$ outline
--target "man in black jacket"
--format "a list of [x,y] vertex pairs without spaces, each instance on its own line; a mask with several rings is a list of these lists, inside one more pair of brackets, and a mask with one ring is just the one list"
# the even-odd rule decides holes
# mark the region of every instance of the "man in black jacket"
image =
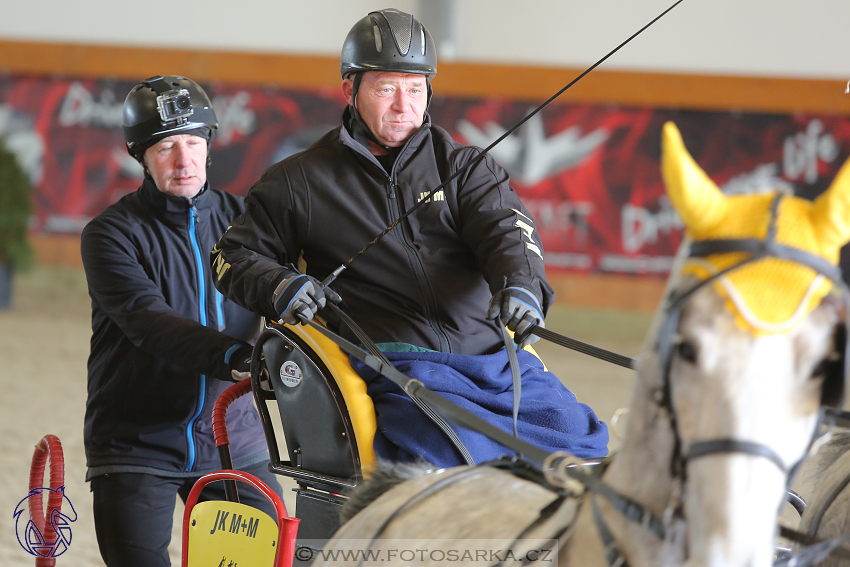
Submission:
[[[329,292],[320,282],[449,177],[480,155],[480,149],[459,144],[443,129],[431,123],[427,110],[431,96],[430,80],[436,73],[436,53],[429,33],[413,16],[394,9],[371,13],[354,25],[343,45],[341,59],[342,91],[348,102],[341,127],[327,133],[311,147],[269,168],[246,196],[246,212],[235,220],[211,254],[216,286],[232,300],[267,317],[293,324],[312,317],[326,304]],[[508,174],[488,155],[437,192],[345,270],[333,284],[333,295],[342,297],[342,307],[375,343],[394,343],[385,349],[431,350],[454,355],[490,355],[503,346],[497,316],[515,332],[521,347],[538,339],[526,332],[534,324],[541,325],[554,296],[545,276],[541,242],[532,219],[509,184]],[[591,446],[582,456],[606,454],[607,428],[583,405],[584,422],[570,426],[580,443],[593,436]],[[355,336],[328,315],[328,325],[352,340]],[[550,397],[575,398],[570,392],[553,392]]]
[[[194,81],[178,76],[149,78],[132,88],[124,104],[124,133],[128,151],[144,166],[145,178],[141,187],[105,210],[87,225],[82,236],[82,253],[92,304],[92,335],[88,371],[88,393],[84,433],[88,472],[94,498],[94,519],[101,554],[107,565],[151,566],[170,565],[168,552],[176,494],[185,500],[194,482],[203,474],[220,469],[211,426],[211,410],[218,397],[232,382],[246,377],[254,339],[259,331],[259,317],[223,298],[213,286],[205,254],[235,216],[243,211],[242,198],[208,187],[209,146],[218,124],[207,95]],[[227,422],[235,467],[256,475],[281,494],[280,486],[267,468],[268,456],[260,421],[249,396],[230,405]],[[245,502],[274,514],[265,497],[245,489],[240,494]],[[201,499],[223,499],[223,487],[210,484]]]

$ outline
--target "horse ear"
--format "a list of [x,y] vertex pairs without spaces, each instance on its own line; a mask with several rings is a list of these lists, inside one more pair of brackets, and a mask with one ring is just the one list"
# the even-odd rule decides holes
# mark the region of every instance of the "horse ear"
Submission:
[[673,122],[666,122],[663,128],[662,139],[662,174],[671,202],[681,217],[686,227],[694,231],[708,231],[722,221],[728,209],[728,200],[718,187],[696,163],[686,149],[679,131]]
[[825,252],[833,253],[850,240],[850,159],[848,159],[841,168],[829,188],[814,201],[811,213],[812,223]]

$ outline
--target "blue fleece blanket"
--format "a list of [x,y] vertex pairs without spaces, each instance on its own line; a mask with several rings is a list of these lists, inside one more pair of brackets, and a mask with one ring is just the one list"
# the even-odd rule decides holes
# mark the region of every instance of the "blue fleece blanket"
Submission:
[[[600,421],[590,407],[577,401],[575,395],[566,388],[555,375],[545,370],[540,360],[529,352],[518,351],[522,382],[518,429],[519,437],[548,451],[563,450],[582,458],[602,457],[607,454],[608,433],[606,424]],[[427,387],[471,412],[512,434],[513,389],[507,351],[503,350],[491,355],[470,356],[435,352],[385,352],[387,357],[399,371],[424,383]],[[441,467],[455,466],[465,464],[459,452],[444,433],[393,383],[352,357],[352,365],[367,383],[367,390],[375,404],[378,425],[373,448],[379,458],[395,461],[409,461],[421,458]],[[513,453],[501,445],[478,433],[453,425],[454,429],[477,463]]]

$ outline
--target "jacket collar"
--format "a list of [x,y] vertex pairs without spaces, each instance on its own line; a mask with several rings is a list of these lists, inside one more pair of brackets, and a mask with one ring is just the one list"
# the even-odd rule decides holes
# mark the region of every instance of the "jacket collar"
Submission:
[[[368,158],[384,170],[377,159],[371,152],[368,145],[368,139],[362,129],[366,127],[362,120],[357,120],[351,111],[351,107],[347,106],[343,113],[342,119],[343,127],[340,133],[342,143]],[[396,163],[403,163],[411,152],[420,146],[430,130],[431,124],[430,115],[426,112],[424,116],[422,126],[408,138],[396,159]]]
[[191,198],[169,196],[159,190],[152,178],[146,176],[143,183],[138,192],[142,201],[154,209],[156,214],[174,223],[185,223],[190,208],[194,206],[199,210],[205,209],[210,206],[209,191],[209,181],[207,181],[198,194]]

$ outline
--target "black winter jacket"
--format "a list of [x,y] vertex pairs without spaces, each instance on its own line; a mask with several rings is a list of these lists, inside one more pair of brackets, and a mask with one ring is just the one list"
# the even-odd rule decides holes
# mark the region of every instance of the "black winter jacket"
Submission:
[[[541,244],[532,220],[512,188],[507,174],[489,155],[444,188],[347,268],[332,286],[343,298],[343,307],[375,342],[404,342],[444,352],[477,355],[497,350],[502,340],[495,323],[484,318],[492,294],[507,284],[522,286],[537,296],[545,312],[555,296],[545,277]],[[479,154],[480,150],[456,143],[445,130],[431,124],[427,116],[424,124],[403,146],[389,175],[374,156],[343,127],[332,130],[306,150],[270,167],[246,196],[246,213],[236,218],[211,255],[218,288],[229,298],[249,309],[277,320],[272,300],[276,286],[296,269],[322,280],[350,258],[435,187]],[[348,109],[342,120],[349,123]]]
[[[224,354],[231,348],[253,340],[259,329],[259,317],[222,298],[212,285],[206,253],[226,229],[231,219],[243,210],[242,198],[207,187],[194,200],[166,196],[147,178],[139,190],[122,198],[85,226],[82,236],[82,255],[92,303],[92,335],[88,371],[88,388],[84,432],[89,478],[109,472],[147,472],[168,476],[192,476],[220,468],[211,428],[211,410],[220,393],[232,384],[215,378],[230,376]],[[228,428],[235,466],[243,466],[267,459],[261,425],[249,395],[232,404],[228,411]]]

